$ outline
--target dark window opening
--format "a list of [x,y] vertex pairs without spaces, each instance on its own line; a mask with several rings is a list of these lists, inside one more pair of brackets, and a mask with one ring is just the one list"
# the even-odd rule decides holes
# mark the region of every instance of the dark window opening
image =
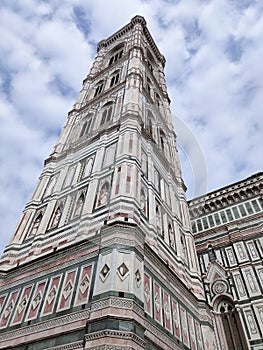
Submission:
[[97,85],[94,96],[95,97],[102,93],[104,84],[104,82],[101,82]]
[[111,57],[109,61],[109,66],[116,62],[121,58],[123,54],[123,50],[121,50],[119,51],[112,56]]

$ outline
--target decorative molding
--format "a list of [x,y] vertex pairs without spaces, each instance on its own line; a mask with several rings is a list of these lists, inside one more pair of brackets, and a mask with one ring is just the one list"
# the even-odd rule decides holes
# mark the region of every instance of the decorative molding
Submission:
[[61,317],[54,318],[37,324],[24,327],[10,331],[0,334],[0,342],[3,341],[9,340],[28,335],[32,335],[34,333],[38,333],[42,331],[45,331],[49,329],[57,329],[61,326],[75,322],[80,320],[87,319],[90,317],[90,310],[85,310],[78,312],[74,313]]
[[146,342],[135,334],[131,332],[127,332],[118,330],[102,330],[104,331],[99,331],[95,332],[85,335],[85,342],[90,341],[106,337],[119,338],[123,339],[124,340],[128,340],[128,339],[133,341],[144,348],[145,348],[146,344]]
[[112,307],[127,309],[133,310],[136,313],[142,317],[144,316],[144,310],[137,303],[130,299],[113,297],[108,298],[100,300],[91,304],[91,311],[95,311],[99,310],[103,308]]
[[50,350],[68,350],[83,349],[83,340],[82,340],[80,341],[79,341],[69,344],[53,347],[47,348]]

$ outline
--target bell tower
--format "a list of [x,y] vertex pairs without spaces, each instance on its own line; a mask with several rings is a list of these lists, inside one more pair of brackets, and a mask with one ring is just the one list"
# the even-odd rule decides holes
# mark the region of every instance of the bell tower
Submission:
[[191,228],[185,193],[186,189],[182,179],[164,74],[165,59],[159,51],[147,27],[144,17],[136,16],[129,23],[107,39],[98,44],[97,54],[90,72],[83,82],[83,86],[51,155],[47,159],[32,198],[27,204],[16,230],[0,261],[1,276],[0,287],[0,348],[5,349],[67,349],[119,349],[194,349],[213,348],[213,331],[210,317],[207,311]]

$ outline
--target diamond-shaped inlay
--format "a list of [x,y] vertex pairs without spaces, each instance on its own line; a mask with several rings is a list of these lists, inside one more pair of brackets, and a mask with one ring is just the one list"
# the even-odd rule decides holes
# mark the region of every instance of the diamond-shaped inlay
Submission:
[[101,270],[100,273],[101,278],[104,280],[105,280],[109,273],[110,269],[106,263],[105,264]]
[[86,275],[85,275],[80,284],[79,288],[82,294],[84,294],[89,286],[90,284],[90,280],[88,276]]
[[23,311],[26,306],[27,302],[27,300],[26,295],[20,303],[18,307],[18,311],[17,309],[18,314],[19,314]]
[[40,291],[35,297],[32,302],[32,306],[33,310],[35,310],[41,301],[42,297],[40,293]]
[[73,288],[73,285],[71,281],[68,281],[65,287],[64,288],[62,293],[65,299],[67,299],[71,293]]
[[119,269],[117,269],[121,277],[125,277],[125,276],[129,271],[129,270],[125,264],[126,263],[122,263],[118,268]]
[[141,279],[141,275],[139,269],[137,269],[135,273],[135,280],[138,288],[140,286],[142,278]]
[[13,299],[9,304],[5,311],[4,316],[4,318],[7,318],[9,316],[13,309],[14,308],[14,304]]
[[47,297],[47,300],[48,304],[51,304],[54,299],[56,295],[56,290],[55,286],[53,286],[49,293]]

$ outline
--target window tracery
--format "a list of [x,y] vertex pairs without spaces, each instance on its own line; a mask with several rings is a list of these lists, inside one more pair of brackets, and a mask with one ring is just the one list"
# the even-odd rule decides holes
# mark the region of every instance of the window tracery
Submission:
[[54,228],[58,227],[62,213],[62,205],[59,205],[56,209],[54,213],[52,218],[51,225],[51,226],[49,227]]
[[123,48],[120,48],[116,53],[116,49],[113,49],[113,52],[110,58],[109,62],[109,66],[121,59],[121,58],[123,54]]
[[96,86],[94,97],[95,97],[101,94],[103,90],[104,86],[104,81],[100,81]]
[[111,103],[106,105],[105,105],[103,109],[102,108],[102,113],[101,117],[100,126],[101,126],[109,122],[111,119],[113,111],[113,104]]
[[110,186],[108,181],[105,181],[101,186],[99,191],[99,195],[97,201],[97,207],[103,206],[107,204],[108,202],[109,192]]
[[28,238],[35,236],[37,232],[43,217],[43,215],[41,211],[37,216],[33,223],[32,227],[28,235]]
[[110,86],[111,87],[112,87],[118,83],[120,79],[120,71],[116,71],[111,75]]
[[76,202],[75,208],[73,216],[73,218],[76,218],[80,216],[84,203],[85,198],[84,193],[81,193],[78,198]]

